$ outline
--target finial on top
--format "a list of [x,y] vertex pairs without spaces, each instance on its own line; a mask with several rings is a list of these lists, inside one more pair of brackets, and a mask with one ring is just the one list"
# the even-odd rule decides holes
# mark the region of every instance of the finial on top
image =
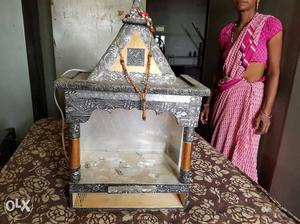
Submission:
[[140,4],[141,0],[133,0],[133,6],[137,8],[140,8]]
[[132,17],[138,17],[138,9],[140,9],[140,0],[133,0],[133,4],[131,9],[130,14]]

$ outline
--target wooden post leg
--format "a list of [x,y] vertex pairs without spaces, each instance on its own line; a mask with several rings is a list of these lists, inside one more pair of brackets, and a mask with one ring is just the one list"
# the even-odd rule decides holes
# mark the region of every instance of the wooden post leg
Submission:
[[69,151],[70,157],[69,161],[70,175],[70,181],[74,183],[79,182],[80,180],[80,125],[76,123],[70,123],[69,126],[69,141],[70,153]]
[[181,162],[180,175],[180,182],[184,184],[188,184],[190,181],[191,160],[192,158],[192,144],[193,138],[194,128],[189,127],[185,127],[184,129],[184,133],[183,146]]

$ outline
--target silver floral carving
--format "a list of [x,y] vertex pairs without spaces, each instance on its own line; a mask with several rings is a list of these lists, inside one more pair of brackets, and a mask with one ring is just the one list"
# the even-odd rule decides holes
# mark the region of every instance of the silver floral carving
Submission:
[[[150,83],[150,88],[148,91],[149,94],[172,95],[176,95],[197,96],[201,97],[210,95],[210,90],[195,80],[194,80],[187,75],[182,75],[176,78],[176,82],[171,84],[172,83],[161,85],[153,83]],[[134,88],[128,83],[121,83],[102,81],[104,82],[90,81],[86,80],[87,76],[84,76],[79,78],[74,79],[64,78],[65,77],[60,78],[55,81],[55,87],[70,91],[79,90],[97,91],[114,92],[118,92],[135,93]],[[138,86],[141,88],[144,86]]]
[[70,172],[70,182],[73,183],[78,183],[80,180],[81,175],[80,168],[76,169],[71,169]]
[[185,127],[184,130],[184,142],[191,142],[193,141],[194,129],[195,128],[189,127]]
[[72,139],[80,138],[80,124],[78,123],[69,123],[69,137]]
[[116,192],[111,191],[110,193],[145,193],[143,190],[145,188],[153,188],[146,193],[189,193],[189,185],[187,184],[156,184],[146,185],[141,184],[137,185],[131,184],[110,184],[112,185],[106,184],[89,184],[71,183],[70,186],[70,191],[71,193],[82,192],[109,192],[108,188],[114,186],[123,187],[127,190]]
[[[141,109],[141,105],[140,100],[136,94],[126,93],[98,92],[86,91],[66,91],[65,95],[66,101],[66,111],[67,121],[71,123],[82,123],[87,121],[94,110],[104,110],[111,113],[114,109],[125,109],[130,110],[135,108],[137,109]],[[152,110],[159,114],[166,112],[171,112],[176,117],[178,125],[185,127],[197,127],[198,123],[198,118],[200,111],[201,101],[201,97],[191,96],[174,96],[170,95],[160,96],[162,95],[149,94],[147,100],[147,106],[148,110]]]
[[[111,67],[117,59],[119,55],[119,48],[124,48],[129,41],[133,34],[136,32],[140,35],[142,40],[145,44],[148,49],[150,48],[150,44],[152,35],[148,28],[143,25],[131,24],[126,22],[122,27],[118,35],[114,41],[104,54],[95,68],[88,78],[89,81],[99,81],[120,82],[127,83],[127,81],[123,73],[124,72],[112,71],[110,69]],[[171,84],[176,82],[176,77],[165,57],[158,46],[154,45],[152,48],[153,59],[157,65],[160,71],[159,74],[150,73],[150,83],[161,84]],[[145,79],[145,73],[132,72],[130,75],[135,82],[139,83],[143,83]]]

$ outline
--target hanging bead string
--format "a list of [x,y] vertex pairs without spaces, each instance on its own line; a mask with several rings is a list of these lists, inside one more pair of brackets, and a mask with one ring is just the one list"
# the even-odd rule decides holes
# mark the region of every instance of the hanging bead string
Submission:
[[116,41],[119,53],[120,59],[120,63],[122,67],[123,73],[128,81],[129,81],[140,98],[141,102],[142,116],[142,118],[145,122],[146,118],[146,114],[147,106],[146,97],[148,92],[150,79],[150,73],[152,54],[152,35],[151,35],[149,52],[148,53],[147,57],[146,74],[146,80],[144,88],[142,93],[135,82],[130,76],[127,68],[125,64],[125,61],[121,51],[122,51],[120,47],[119,38]]
[[146,22],[146,23],[149,28],[152,34],[153,33],[154,33],[155,30],[153,25],[152,20],[149,15],[149,13],[142,11],[144,10],[138,9],[138,14],[147,21]]
[[144,96],[142,100],[142,109],[143,113],[142,116],[143,120],[146,120],[146,114],[147,106],[146,97],[148,93],[149,86],[150,74],[151,63],[152,55],[152,36],[151,34],[150,45],[149,51],[147,57],[146,74],[146,81],[144,89]]
[[[149,13],[144,11],[140,8],[139,7],[135,7],[135,9],[140,17],[144,18],[146,20],[146,24],[152,34],[153,33],[155,32],[154,24],[153,26],[152,19],[150,17]],[[126,14],[125,17],[126,18],[132,17],[131,16],[130,14]]]

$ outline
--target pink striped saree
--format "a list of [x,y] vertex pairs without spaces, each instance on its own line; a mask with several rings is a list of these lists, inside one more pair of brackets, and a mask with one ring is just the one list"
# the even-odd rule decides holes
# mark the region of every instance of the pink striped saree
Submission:
[[256,52],[262,30],[269,16],[264,15],[257,13],[250,22],[241,32],[239,36],[231,48],[224,62],[223,71],[223,78],[219,82],[214,108],[213,107],[212,122],[213,133],[211,143],[215,148],[226,156],[235,165],[252,179],[257,182],[257,155],[260,136],[255,134],[254,129],[254,121],[260,109],[262,103],[264,90],[264,78],[254,83],[247,82],[243,77],[244,72],[250,63],[253,56]]

